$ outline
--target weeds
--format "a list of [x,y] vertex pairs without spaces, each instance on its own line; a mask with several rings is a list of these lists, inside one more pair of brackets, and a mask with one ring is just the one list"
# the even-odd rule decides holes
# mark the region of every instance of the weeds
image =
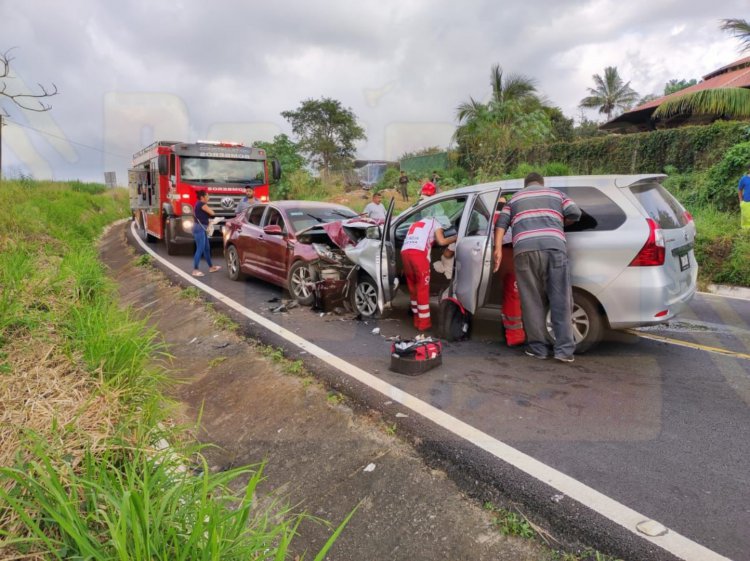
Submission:
[[140,267],[144,267],[151,266],[153,262],[151,255],[146,253],[139,255],[137,259],[135,260],[135,264]]
[[191,286],[181,290],[180,295],[181,298],[194,302],[201,299],[201,291],[197,287]]
[[209,369],[213,369],[215,367],[220,365],[226,361],[228,357],[221,356],[210,360],[208,364]]
[[514,512],[494,506],[490,503],[485,503],[484,508],[492,513],[493,523],[500,533],[504,535],[516,536],[527,539],[536,538],[536,533],[529,522],[526,518]]
[[327,395],[327,402],[331,405],[335,406],[340,404],[344,402],[344,397],[340,393],[333,391],[329,391]]

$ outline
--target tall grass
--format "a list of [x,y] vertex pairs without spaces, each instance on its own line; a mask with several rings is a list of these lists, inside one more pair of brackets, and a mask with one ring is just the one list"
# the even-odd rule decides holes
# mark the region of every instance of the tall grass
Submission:
[[[262,509],[254,501],[263,466],[247,467],[217,474],[208,469],[198,450],[185,443],[179,429],[164,429],[168,402],[162,393],[167,376],[150,364],[166,351],[156,332],[117,305],[117,293],[98,258],[95,243],[104,226],[127,213],[127,193],[94,184],[65,184],[24,180],[3,182],[6,208],[0,220],[0,501],[0,558],[110,559],[285,559],[302,517],[275,502]],[[347,521],[348,517],[320,552],[321,559]],[[231,490],[239,485],[244,489],[238,496]]]

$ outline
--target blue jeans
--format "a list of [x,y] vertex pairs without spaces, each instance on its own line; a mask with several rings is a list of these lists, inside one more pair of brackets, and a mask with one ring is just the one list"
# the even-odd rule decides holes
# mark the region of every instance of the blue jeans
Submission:
[[[564,251],[554,250],[539,250],[515,254],[514,261],[518,288],[521,299],[523,323],[526,332],[529,349],[537,355],[548,356],[551,350],[557,357],[570,357],[574,354],[575,344],[571,320],[572,304],[572,294],[567,255]],[[550,338],[546,323],[547,308],[549,309],[554,336],[554,343]]]
[[212,267],[211,254],[211,250],[208,236],[206,230],[201,224],[196,222],[193,228],[193,233],[196,246],[196,250],[194,256],[194,269],[198,269],[200,264],[201,257],[204,257],[209,267]]

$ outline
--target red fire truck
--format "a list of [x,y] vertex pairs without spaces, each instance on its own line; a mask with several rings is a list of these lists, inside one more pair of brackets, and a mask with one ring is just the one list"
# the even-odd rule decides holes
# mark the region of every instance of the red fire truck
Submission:
[[[193,143],[170,141],[157,141],[134,154],[129,174],[130,205],[133,218],[143,239],[150,242],[164,240],[168,254],[173,255],[181,248],[192,247],[193,210],[197,190],[205,190],[209,197],[209,204],[218,217],[230,218],[235,216],[236,207],[245,194],[245,186],[253,185],[255,197],[263,201],[269,201],[269,183],[268,164],[265,150],[232,142],[200,141]],[[278,160],[272,159],[270,163],[273,180],[278,180],[282,174]],[[221,228],[216,228],[215,237],[221,238]]]

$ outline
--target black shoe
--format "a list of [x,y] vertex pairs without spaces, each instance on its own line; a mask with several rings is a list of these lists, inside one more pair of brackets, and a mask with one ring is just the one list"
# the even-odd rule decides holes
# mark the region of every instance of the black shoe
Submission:
[[564,363],[573,363],[575,359],[574,360],[574,356],[570,355],[572,356],[555,356],[554,359]]
[[524,352],[528,356],[541,360],[547,360],[549,356],[545,355],[540,355],[535,353],[530,349],[526,348]]

